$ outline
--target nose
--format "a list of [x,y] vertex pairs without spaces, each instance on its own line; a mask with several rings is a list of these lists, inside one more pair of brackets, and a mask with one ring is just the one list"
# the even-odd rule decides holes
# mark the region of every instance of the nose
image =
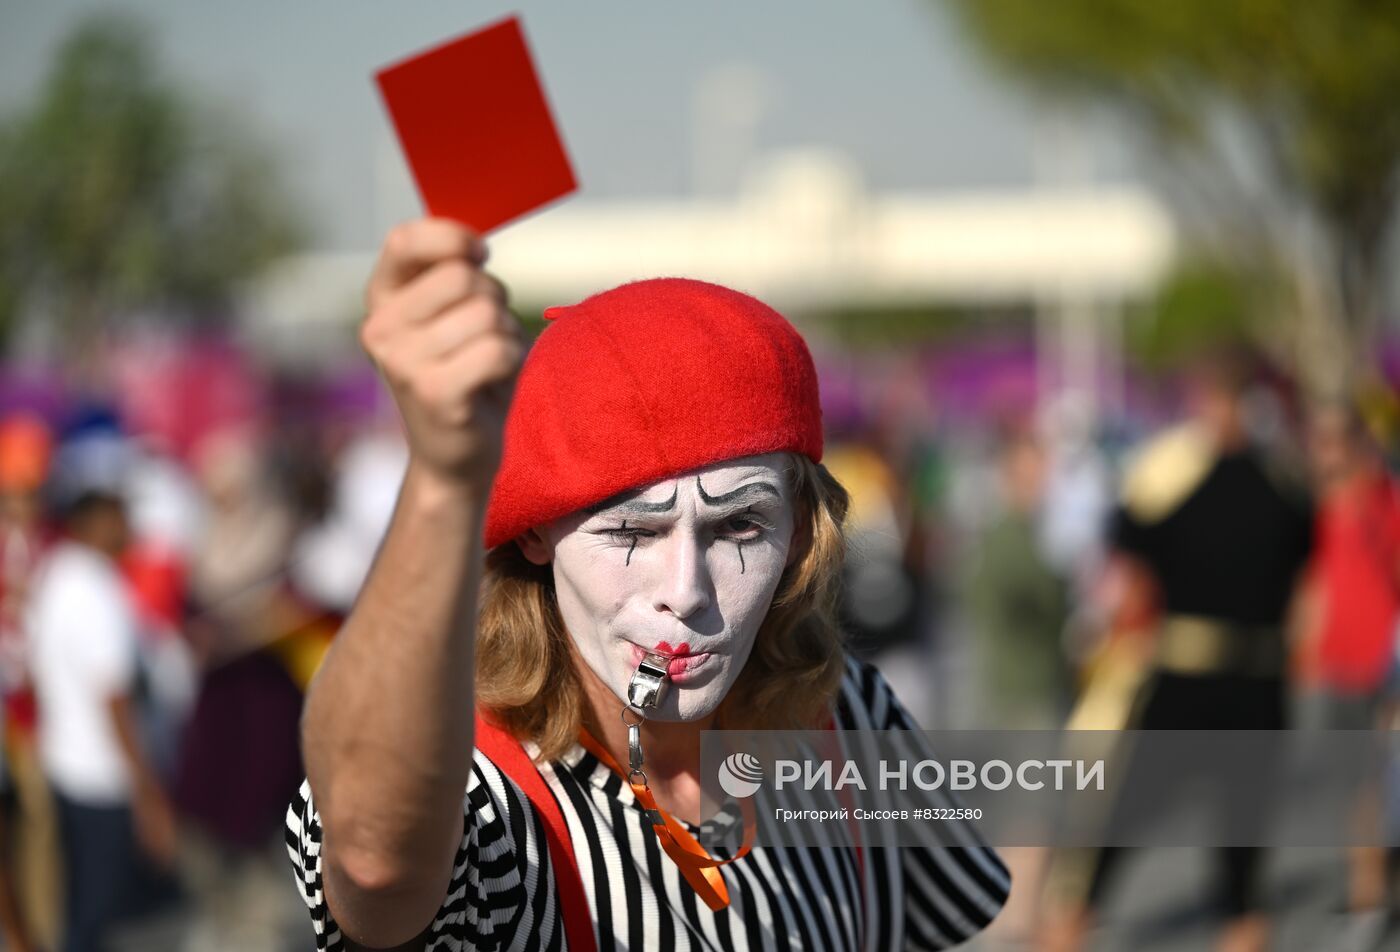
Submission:
[[696,539],[680,537],[669,547],[662,577],[654,596],[654,606],[658,611],[670,613],[679,619],[684,619],[703,611],[711,604],[711,582],[703,550]]

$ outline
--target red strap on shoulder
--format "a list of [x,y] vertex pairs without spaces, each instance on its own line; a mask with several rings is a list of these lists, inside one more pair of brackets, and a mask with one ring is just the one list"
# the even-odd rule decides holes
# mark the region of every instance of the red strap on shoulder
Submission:
[[504,729],[484,719],[478,710],[476,717],[476,747],[520,787],[542,818],[547,848],[559,892],[560,911],[570,952],[596,952],[597,947],[587,898],[566,822],[558,803],[543,777],[518,740]]

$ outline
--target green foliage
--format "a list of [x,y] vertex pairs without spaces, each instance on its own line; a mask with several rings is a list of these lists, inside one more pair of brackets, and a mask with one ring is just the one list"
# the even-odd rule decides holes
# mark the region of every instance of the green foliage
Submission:
[[1256,336],[1262,327],[1267,327],[1266,310],[1272,283],[1266,276],[1252,275],[1222,264],[1205,260],[1195,260],[1182,263],[1168,278],[1143,311],[1127,323],[1125,345],[1140,365],[1154,369],[1178,368],[1189,364],[1193,356]]
[[0,335],[8,322],[25,315],[61,322],[65,335],[88,335],[122,312],[140,308],[192,318],[217,313],[235,282],[300,244],[301,229],[276,185],[270,160],[236,124],[207,106],[186,100],[158,69],[139,23],[101,14],[79,26],[58,52],[50,75],[31,108],[0,123]]
[[818,336],[846,350],[887,350],[951,340],[987,332],[991,328],[1003,326],[1022,327],[1027,316],[1023,313],[913,305],[906,306],[890,305],[831,309],[806,315],[803,326]]
[[[1322,237],[1327,260],[1316,264],[1339,293],[1337,327],[1357,337],[1352,346],[1361,350],[1381,311],[1385,247],[1392,230],[1400,181],[1400,0],[1328,0],[1312,4],[1285,0],[1168,0],[947,0],[994,63],[1038,93],[1113,107],[1145,130],[1167,155],[1245,155],[1253,158],[1261,181],[1270,185],[1280,207],[1307,216]],[[1232,151],[1226,137],[1244,133]]]
[[997,63],[1046,92],[1096,97],[1129,108],[1170,140],[1187,145],[1204,137],[1215,107],[1232,107],[1253,129],[1276,163],[1270,170],[1285,184],[1300,187],[1337,215],[1353,214],[1362,194],[1372,194],[1387,181],[1393,190],[1400,140],[1400,0],[1334,0],[1306,5],[1287,0],[1175,0],[1166,4],[1133,0],[952,0],[975,36]]

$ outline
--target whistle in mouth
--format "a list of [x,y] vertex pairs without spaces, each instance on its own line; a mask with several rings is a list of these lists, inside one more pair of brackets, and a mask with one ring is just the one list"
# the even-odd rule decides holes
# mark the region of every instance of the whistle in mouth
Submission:
[[643,658],[629,683],[627,691],[627,703],[632,708],[643,710],[656,707],[668,682],[668,657],[655,652],[648,652]]

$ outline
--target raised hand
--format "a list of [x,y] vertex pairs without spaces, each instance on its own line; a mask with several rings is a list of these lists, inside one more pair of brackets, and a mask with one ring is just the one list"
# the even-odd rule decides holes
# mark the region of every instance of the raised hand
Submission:
[[360,331],[361,342],[389,384],[406,427],[412,464],[434,478],[471,494],[484,503],[499,462],[505,418],[525,348],[520,324],[507,308],[503,285],[483,270],[486,245],[466,227],[445,219],[424,219],[400,225],[388,234],[367,291],[367,314]]

